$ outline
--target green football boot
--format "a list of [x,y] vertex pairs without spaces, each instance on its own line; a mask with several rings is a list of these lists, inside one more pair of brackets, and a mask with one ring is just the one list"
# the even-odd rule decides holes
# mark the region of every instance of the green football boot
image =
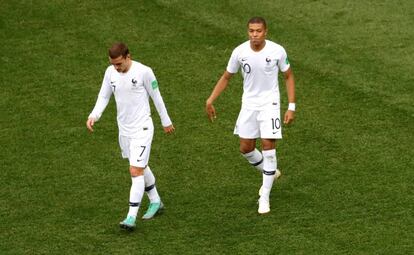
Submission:
[[126,218],[121,222],[120,223],[120,227],[124,229],[130,230],[134,230],[136,226],[136,223],[135,225],[136,218],[132,216],[127,216],[127,218]]
[[158,203],[150,203],[150,204],[147,211],[146,212],[143,216],[142,219],[147,220],[152,219],[155,215],[160,213],[164,207],[163,203],[161,201]]

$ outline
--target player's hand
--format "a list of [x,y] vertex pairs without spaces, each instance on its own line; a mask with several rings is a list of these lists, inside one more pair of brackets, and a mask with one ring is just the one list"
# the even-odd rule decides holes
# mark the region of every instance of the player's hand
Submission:
[[284,116],[284,124],[289,124],[293,122],[294,118],[294,113],[296,112],[288,110],[287,110]]
[[162,128],[164,128],[164,132],[168,134],[172,134],[175,130],[174,126],[171,124],[170,126],[164,127]]
[[94,131],[93,128],[95,121],[95,119],[93,118],[88,118],[87,123],[86,121],[86,125],[89,131],[92,132]]
[[217,118],[215,109],[213,105],[213,104],[208,101],[207,100],[205,111],[206,109],[206,112],[210,121],[212,122]]

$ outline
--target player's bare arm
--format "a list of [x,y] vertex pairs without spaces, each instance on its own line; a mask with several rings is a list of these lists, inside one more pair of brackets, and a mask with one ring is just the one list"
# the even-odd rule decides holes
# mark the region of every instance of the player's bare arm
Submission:
[[288,101],[290,105],[284,116],[284,122],[285,124],[289,124],[293,122],[294,118],[295,109],[291,108],[292,104],[295,104],[295,85],[294,76],[292,71],[290,67],[284,74],[285,81],[286,85],[288,100]]
[[207,100],[206,103],[206,107],[205,109],[208,116],[208,117],[212,123],[216,117],[216,113],[215,109],[213,105],[214,102],[217,98],[225,89],[228,85],[230,80],[233,75],[234,74],[227,72],[229,71],[225,71],[215,86],[210,96]]

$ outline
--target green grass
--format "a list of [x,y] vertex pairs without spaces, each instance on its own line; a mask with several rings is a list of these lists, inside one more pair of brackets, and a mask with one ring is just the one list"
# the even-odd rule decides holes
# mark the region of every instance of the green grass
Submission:
[[[0,1],[1,56],[0,139],[3,148],[0,154],[0,254],[410,254],[414,249],[413,186],[414,102],[413,79],[414,61],[414,3],[410,1],[237,1],[40,1]],[[284,128],[284,138],[278,145],[278,163],[284,174],[272,193],[272,213],[264,217],[257,215],[256,199],[261,178],[238,153],[238,139],[232,133],[239,109],[242,90],[240,76],[234,77],[229,88],[216,102],[218,118],[214,124],[207,123],[203,104],[225,68],[232,49],[247,38],[245,28],[248,18],[255,15],[266,16],[269,26],[268,38],[283,45],[288,51],[297,84],[297,111],[295,124]],[[157,178],[158,187],[167,208],[164,214],[153,221],[139,222],[137,231],[129,234],[120,230],[116,224],[126,215],[129,190],[128,162],[119,157],[114,103],[109,104],[93,135],[86,132],[85,121],[95,102],[108,61],[106,53],[111,43],[120,39],[128,43],[134,58],[152,67],[159,81],[164,100],[177,129],[173,137],[163,135],[158,116],[154,114],[156,130],[150,163]],[[281,88],[286,108],[285,88]]]

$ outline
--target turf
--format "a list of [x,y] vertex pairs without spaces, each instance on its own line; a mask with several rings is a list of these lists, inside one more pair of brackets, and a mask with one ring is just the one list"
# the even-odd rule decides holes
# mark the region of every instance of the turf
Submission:
[[[414,249],[413,189],[414,71],[414,2],[410,1],[237,1],[80,1],[0,0],[1,77],[0,188],[0,254],[356,254],[410,254]],[[268,38],[283,45],[287,50],[297,83],[297,110],[295,124],[284,128],[284,138],[278,145],[278,162],[283,175],[271,194],[272,212],[264,217],[257,214],[257,193],[261,178],[238,153],[238,139],[231,134],[239,109],[242,90],[240,76],[235,77],[226,91],[216,102],[218,121],[209,123],[204,112],[205,101],[224,69],[233,48],[246,39],[246,21],[253,15],[265,16],[269,25]],[[120,230],[118,224],[127,211],[129,188],[128,163],[120,158],[114,103],[110,103],[93,135],[86,131],[85,121],[94,104],[108,60],[106,52],[111,43],[119,40],[127,42],[134,58],[152,67],[158,79],[163,97],[176,128],[174,136],[163,135],[158,115],[154,114],[156,130],[150,162],[166,207],[165,212],[154,220],[138,223],[137,230],[131,233]],[[283,101],[287,107],[285,88],[281,86]]]

